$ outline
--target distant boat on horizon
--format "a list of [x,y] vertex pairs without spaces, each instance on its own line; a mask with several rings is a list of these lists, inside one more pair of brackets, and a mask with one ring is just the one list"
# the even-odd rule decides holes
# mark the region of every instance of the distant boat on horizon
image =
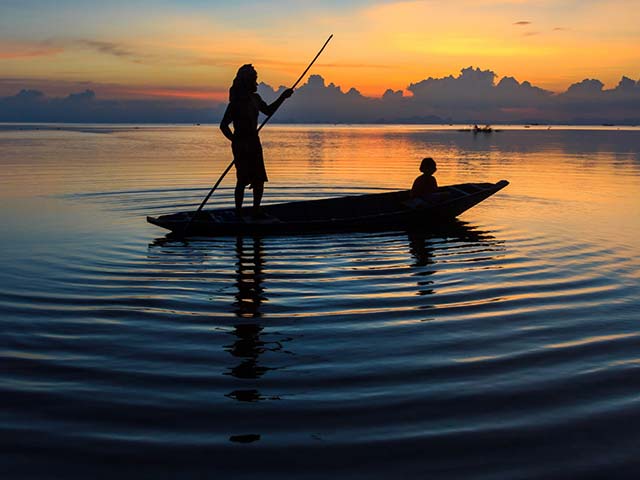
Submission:
[[469,128],[465,129],[460,129],[457,131],[462,132],[473,132],[474,134],[481,133],[491,133],[501,131],[499,130],[494,129],[488,124],[483,127],[480,127],[476,124]]

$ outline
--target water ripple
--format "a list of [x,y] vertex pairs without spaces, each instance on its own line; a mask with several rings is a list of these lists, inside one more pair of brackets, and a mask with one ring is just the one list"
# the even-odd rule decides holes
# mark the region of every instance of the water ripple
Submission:
[[[420,234],[401,232],[172,240],[144,222],[144,216],[194,207],[206,190],[199,187],[173,188],[163,172],[158,179],[111,188],[98,182],[95,191],[48,196],[46,202],[61,201],[74,218],[70,230],[11,259],[5,251],[6,266],[2,271],[0,365],[0,446],[9,479],[34,471],[34,464],[66,472],[65,478],[95,478],[98,464],[105,477],[167,478],[254,477],[327,478],[329,470],[344,478],[631,478],[638,468],[636,428],[640,407],[640,337],[637,325],[638,263],[635,244],[626,236],[618,243],[576,235],[557,218],[527,217],[526,204],[551,210],[560,200],[537,197],[533,192],[507,193],[468,221]],[[387,190],[388,184],[367,190],[345,180],[343,184],[299,189],[282,182],[270,189],[270,202]],[[232,190],[224,186],[210,206],[230,205]],[[26,236],[3,244],[13,252],[19,242],[35,242]],[[116,131],[100,137],[136,134]],[[50,175],[72,175],[71,168]],[[26,478],[47,478],[41,471]],[[516,169],[506,160],[500,168]]]

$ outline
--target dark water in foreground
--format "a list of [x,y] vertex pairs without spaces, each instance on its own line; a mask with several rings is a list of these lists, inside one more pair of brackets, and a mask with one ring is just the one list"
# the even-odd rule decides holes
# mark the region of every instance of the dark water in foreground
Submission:
[[[0,474],[5,478],[636,478],[640,468],[640,245],[640,130],[508,130],[489,136],[418,127],[271,127],[263,135],[270,178],[266,201],[380,191],[410,185],[422,155],[433,155],[438,162],[440,184],[508,179],[512,184],[443,230],[418,234],[402,232],[285,237],[167,240],[160,229],[146,224],[143,216],[185,209],[196,203],[229,160],[227,146],[213,127],[116,127],[25,130],[0,128],[0,220]],[[230,204],[231,177],[211,205]]]

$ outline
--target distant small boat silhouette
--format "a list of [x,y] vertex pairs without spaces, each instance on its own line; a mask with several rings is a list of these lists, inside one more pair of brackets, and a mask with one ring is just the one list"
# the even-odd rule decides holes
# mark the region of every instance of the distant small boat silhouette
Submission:
[[188,224],[188,235],[216,236],[246,234],[291,234],[311,232],[376,231],[395,229],[423,229],[447,222],[469,209],[508,185],[508,181],[502,180],[496,183],[469,183],[440,187],[432,200],[422,202],[411,201],[408,190],[306,201],[300,201],[263,206],[263,215],[255,220],[249,217],[237,218],[234,209],[203,210],[192,220],[195,212],[184,212],[156,217],[147,217],[148,222],[183,236]]
[[479,127],[478,125],[474,125],[473,127],[465,129],[460,129],[457,131],[462,132],[484,133],[490,133],[500,131],[493,129],[490,125],[486,125],[483,127]]

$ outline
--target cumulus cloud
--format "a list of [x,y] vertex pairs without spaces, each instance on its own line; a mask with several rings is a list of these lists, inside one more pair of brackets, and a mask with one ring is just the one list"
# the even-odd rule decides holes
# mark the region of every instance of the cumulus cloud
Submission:
[[[639,109],[635,107],[640,99],[640,84],[625,76],[616,88],[604,91],[602,83],[596,80],[586,80],[572,85],[566,92],[559,94],[534,86],[529,82],[506,76],[499,79],[494,71],[470,67],[461,70],[460,75],[437,78],[431,77],[409,85],[406,90],[412,95],[406,95],[401,91],[387,90],[381,98],[375,99],[364,96],[354,89],[345,92],[333,83],[326,84],[323,78],[317,75],[311,76],[308,83],[296,91],[295,101],[287,102],[278,114],[279,121],[288,122],[354,123],[381,122],[415,123],[546,122],[550,123],[583,122],[640,123]],[[259,91],[266,100],[275,98],[284,87],[276,90],[262,83]]]
[[[509,76],[499,78],[495,72],[467,66],[459,74],[436,78],[431,77],[410,84],[405,91],[388,89],[381,98],[366,97],[354,88],[345,91],[333,83],[328,83],[319,75],[311,75],[306,83],[297,89],[293,98],[284,104],[274,120],[279,122],[322,123],[502,123],[510,122],[579,123],[640,123],[640,82],[624,76],[613,89],[605,89],[603,83],[596,79],[586,79],[572,85],[564,92],[557,94]],[[0,121],[9,122],[27,121],[38,122],[171,122],[195,123],[218,122],[226,105],[208,100],[163,99],[159,100],[101,100],[89,89],[63,97],[50,98],[37,89],[24,89],[15,95],[0,99]],[[267,102],[273,101],[285,89],[284,85],[276,89],[262,82],[258,91]]]
[[636,124],[640,123],[640,82],[623,76],[616,87],[612,89],[604,89],[603,83],[596,79],[586,79],[570,86],[567,91],[557,95],[555,106],[559,112],[567,114],[573,120],[615,123],[629,123]]
[[65,97],[48,97],[41,91],[24,89],[15,95],[0,99],[0,122],[73,122],[96,123],[167,123],[171,122],[182,123],[213,122],[218,121],[223,112],[223,105],[206,105],[170,100],[99,100],[94,92],[90,90],[71,94]]
[[505,77],[496,83],[497,74],[490,70],[482,70],[478,68],[469,67],[461,70],[458,76],[449,76],[441,78],[430,78],[414,84],[409,85],[408,89],[413,95],[412,107],[424,111],[430,108],[430,113],[451,118],[472,121],[508,121],[510,114],[510,109],[526,107],[532,107],[539,108],[547,103],[552,92],[533,86],[528,82],[518,82],[514,77]]
[[585,79],[580,82],[572,84],[565,93],[565,96],[578,97],[591,97],[596,98],[598,94],[602,93],[604,85],[602,82],[596,79]]

